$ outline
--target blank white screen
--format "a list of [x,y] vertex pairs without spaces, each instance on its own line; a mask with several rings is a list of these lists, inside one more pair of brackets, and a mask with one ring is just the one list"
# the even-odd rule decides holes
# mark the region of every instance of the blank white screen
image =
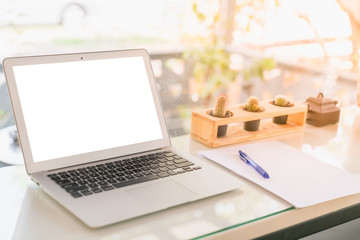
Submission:
[[14,67],[14,73],[34,162],[36,162],[112,148],[159,139],[163,138],[145,66],[142,57],[131,57],[126,58],[69,62],[63,63],[40,64]]

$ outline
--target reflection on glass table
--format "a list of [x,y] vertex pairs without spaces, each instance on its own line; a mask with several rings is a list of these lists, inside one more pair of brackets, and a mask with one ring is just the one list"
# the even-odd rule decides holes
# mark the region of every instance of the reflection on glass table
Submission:
[[9,126],[0,130],[0,162],[2,162],[9,165],[15,165],[24,164],[20,146],[17,137],[17,133],[16,126]]
[[[293,208],[289,204],[267,192],[265,192],[253,184],[245,182],[242,187],[234,191],[208,198],[203,200],[171,208],[166,210],[102,228],[98,229],[91,229],[87,227],[44,192],[32,183],[28,184],[23,199],[20,212],[14,230],[13,239],[23,239],[25,235],[29,239],[50,239],[55,236],[59,239],[166,239],[186,239],[200,237],[222,231],[251,222],[289,210]],[[13,178],[18,174],[19,170],[14,172]],[[13,168],[13,167],[0,169],[3,170]]]

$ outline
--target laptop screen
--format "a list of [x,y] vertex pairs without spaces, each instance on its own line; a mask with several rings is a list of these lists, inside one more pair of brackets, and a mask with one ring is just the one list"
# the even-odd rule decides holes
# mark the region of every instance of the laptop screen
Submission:
[[93,60],[35,64],[14,66],[13,71],[33,159],[33,163],[80,154],[92,152],[151,141],[164,138],[162,132],[143,57],[139,56],[116,58]]

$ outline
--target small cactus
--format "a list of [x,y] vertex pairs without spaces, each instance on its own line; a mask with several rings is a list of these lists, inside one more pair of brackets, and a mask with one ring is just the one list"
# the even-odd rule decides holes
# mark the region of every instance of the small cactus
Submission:
[[282,95],[277,95],[274,102],[276,104],[274,105],[282,106],[286,106],[288,102],[286,97]]
[[258,112],[262,111],[261,105],[260,107],[259,105],[259,101],[257,97],[253,96],[249,97],[247,104],[244,107],[244,109],[251,112]]
[[214,107],[214,111],[213,111],[212,115],[216,117],[226,117],[228,102],[228,97],[226,95],[222,94],[218,96],[217,97],[215,101]]

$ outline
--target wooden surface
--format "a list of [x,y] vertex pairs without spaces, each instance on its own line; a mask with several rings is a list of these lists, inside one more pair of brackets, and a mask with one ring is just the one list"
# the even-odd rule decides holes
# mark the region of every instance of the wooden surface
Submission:
[[[271,104],[270,101],[263,101],[259,104],[266,109],[262,112],[249,112],[242,109],[243,104],[232,107],[228,109],[234,116],[227,118],[219,118],[209,115],[210,108],[192,112],[191,131],[191,137],[203,144],[210,147],[215,147],[242,142],[278,135],[282,134],[291,133],[303,130],[306,121],[307,105],[300,103],[294,103],[294,106],[290,107],[282,107]],[[243,129],[243,123],[247,121],[256,120],[261,118],[259,130],[253,132],[247,131]],[[276,124],[272,122],[272,117],[283,115],[288,115],[288,120],[286,124]],[[218,126],[222,125],[228,125],[228,128],[226,136],[218,138],[217,133]]]

